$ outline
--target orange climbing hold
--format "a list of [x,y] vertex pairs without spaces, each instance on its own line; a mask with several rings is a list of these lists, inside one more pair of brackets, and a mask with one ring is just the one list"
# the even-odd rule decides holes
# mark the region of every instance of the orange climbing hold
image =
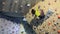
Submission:
[[48,26],[52,25],[51,24],[51,22],[48,22]]
[[59,33],[60,33],[60,30],[56,31]]
[[58,15],[59,20],[60,19],[60,15]]

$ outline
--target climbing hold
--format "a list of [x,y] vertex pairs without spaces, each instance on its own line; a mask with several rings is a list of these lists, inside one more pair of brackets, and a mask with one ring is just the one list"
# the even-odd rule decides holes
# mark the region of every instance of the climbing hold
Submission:
[[51,22],[48,22],[48,26],[52,25],[51,24]]
[[56,22],[54,25],[56,26]]
[[41,28],[40,31],[42,30]]
[[60,15],[58,15],[58,19],[60,19]]
[[60,33],[60,30],[56,31],[59,33]]
[[55,31],[55,29],[52,30]]
[[56,26],[54,26],[53,28],[54,32],[56,30]]
[[36,29],[35,27],[34,29]]
[[32,5],[28,3],[27,6],[28,7],[30,7]]
[[23,18],[23,21],[27,21],[26,18]]
[[45,26],[42,27],[45,28]]

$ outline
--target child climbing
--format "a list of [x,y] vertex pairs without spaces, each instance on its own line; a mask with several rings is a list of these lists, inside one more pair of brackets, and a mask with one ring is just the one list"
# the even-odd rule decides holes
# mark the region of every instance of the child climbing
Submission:
[[36,6],[36,9],[32,9],[31,11],[32,15],[34,15],[40,19],[43,19],[45,16],[43,10],[40,9],[39,11],[39,7],[37,8]]

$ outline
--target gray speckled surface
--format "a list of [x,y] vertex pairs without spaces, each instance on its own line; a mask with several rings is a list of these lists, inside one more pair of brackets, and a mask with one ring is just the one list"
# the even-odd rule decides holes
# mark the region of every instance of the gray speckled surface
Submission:
[[20,28],[19,24],[14,23],[8,20],[1,18],[0,19],[0,34],[19,34],[19,30]]
[[23,17],[20,18],[12,17],[0,14],[0,34],[21,34],[22,31],[26,33],[22,33],[24,34],[36,34],[34,30],[33,31],[32,26],[31,26],[26,22],[28,21],[23,21]]

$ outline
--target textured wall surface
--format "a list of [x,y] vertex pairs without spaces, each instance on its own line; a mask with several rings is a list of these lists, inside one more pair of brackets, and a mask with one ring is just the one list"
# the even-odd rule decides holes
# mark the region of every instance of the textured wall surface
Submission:
[[[34,1],[30,0],[2,0],[1,3],[2,1],[1,6],[2,4],[2,9],[1,10],[5,12],[10,12],[6,14],[7,16],[7,14],[10,16],[18,17],[26,15],[29,11],[29,9],[33,7],[34,5],[40,1],[41,0],[32,0]],[[29,7],[26,5],[30,4],[30,6]],[[14,13],[13,14],[9,14],[10,13]],[[17,15],[19,16],[14,16]]]
[[0,34],[19,34],[20,25],[12,22],[8,20],[1,18],[0,19]]
[[[23,29],[25,29],[26,32],[28,32],[28,34],[33,34],[33,31],[36,32],[34,34],[37,33],[37,34],[46,34],[46,33],[49,33],[49,34],[58,34],[58,32],[57,31],[60,30],[60,19],[58,17],[60,17],[60,0],[43,0],[43,1],[41,1],[33,7],[31,8],[30,11],[28,13],[26,12],[27,14],[25,16],[28,22],[29,26],[27,24],[24,24],[25,22],[23,23],[24,24],[23,27],[25,27]],[[32,14],[31,14],[31,9],[33,8],[34,10],[36,7],[40,6],[40,9],[42,9],[44,12],[46,16],[47,12],[49,9],[52,10],[52,12],[54,12],[52,15],[52,16],[49,17],[48,19],[42,22],[42,25],[40,24],[41,22],[38,20],[35,19],[34,16],[32,16]],[[10,29],[10,28],[8,28],[8,26],[0,25],[4,27],[5,31],[4,30],[2,30],[3,28],[1,28],[1,33],[2,33],[2,31],[5,32],[7,27],[9,30],[11,30],[12,28]],[[16,7],[15,7],[15,4],[13,0],[13,5],[12,4],[13,8],[12,8],[12,11],[15,11],[15,8],[16,10],[18,9],[16,9],[17,6],[18,5],[18,3],[17,4]],[[24,10],[27,11],[28,9],[26,7],[24,3],[22,3],[23,4],[23,6],[25,6],[25,7],[22,8]],[[7,7],[11,6],[7,3],[6,5],[8,6],[6,6],[6,9],[8,11],[8,8]],[[3,21],[1,21],[1,24],[5,24],[4,20]],[[13,25],[9,25],[9,27],[11,26],[11,27],[14,26],[15,27],[15,26],[14,26],[15,24],[12,23]],[[9,24],[10,23],[10,21],[8,21],[6,23]],[[23,10],[22,14],[25,13]],[[9,31],[9,34],[10,32],[12,33],[12,31]],[[23,2],[26,2],[23,0]],[[30,31],[30,28],[31,28],[31,31]],[[14,31],[17,31],[13,29]],[[24,9],[26,8],[27,10]],[[18,25],[17,23],[16,25]],[[18,27],[16,27],[18,29]],[[21,14],[21,11],[20,14]],[[27,31],[27,30],[29,30]],[[32,30],[34,30],[32,31]],[[15,33],[16,34],[16,32]],[[7,1],[6,1],[7,2]],[[32,1],[33,2],[33,1]],[[3,3],[4,4],[4,3]],[[8,4],[8,5],[7,4]],[[4,10],[4,9],[3,9]],[[9,9],[10,10],[10,9]],[[19,11],[19,10],[18,10]],[[3,22],[3,23],[2,22]],[[8,22],[8,23],[7,23]],[[22,27],[21,27],[22,28]],[[29,28],[30,27],[30,28]],[[32,28],[31,27],[32,27]],[[32,32],[32,33],[31,33]]]
[[[33,28],[37,34],[44,34],[48,32],[50,34],[58,34],[58,32],[56,31],[60,30],[60,26],[59,28],[60,24],[60,18],[59,20],[58,15],[60,15],[60,0],[43,0],[45,1],[41,1],[32,8],[30,9],[29,13],[27,13],[26,18],[30,25],[32,25]],[[53,10],[51,11],[55,13],[51,14],[53,15],[51,16],[46,20],[42,22],[42,25],[40,24],[41,22],[38,21],[40,20],[35,20],[34,15],[33,17],[31,13],[31,9],[34,9],[37,7],[40,6],[40,10],[41,9],[44,11],[45,15],[46,15],[49,9]],[[50,24],[50,25],[49,26],[49,24]],[[36,26],[37,25],[39,26]],[[55,30],[54,31],[54,29],[55,29]]]

